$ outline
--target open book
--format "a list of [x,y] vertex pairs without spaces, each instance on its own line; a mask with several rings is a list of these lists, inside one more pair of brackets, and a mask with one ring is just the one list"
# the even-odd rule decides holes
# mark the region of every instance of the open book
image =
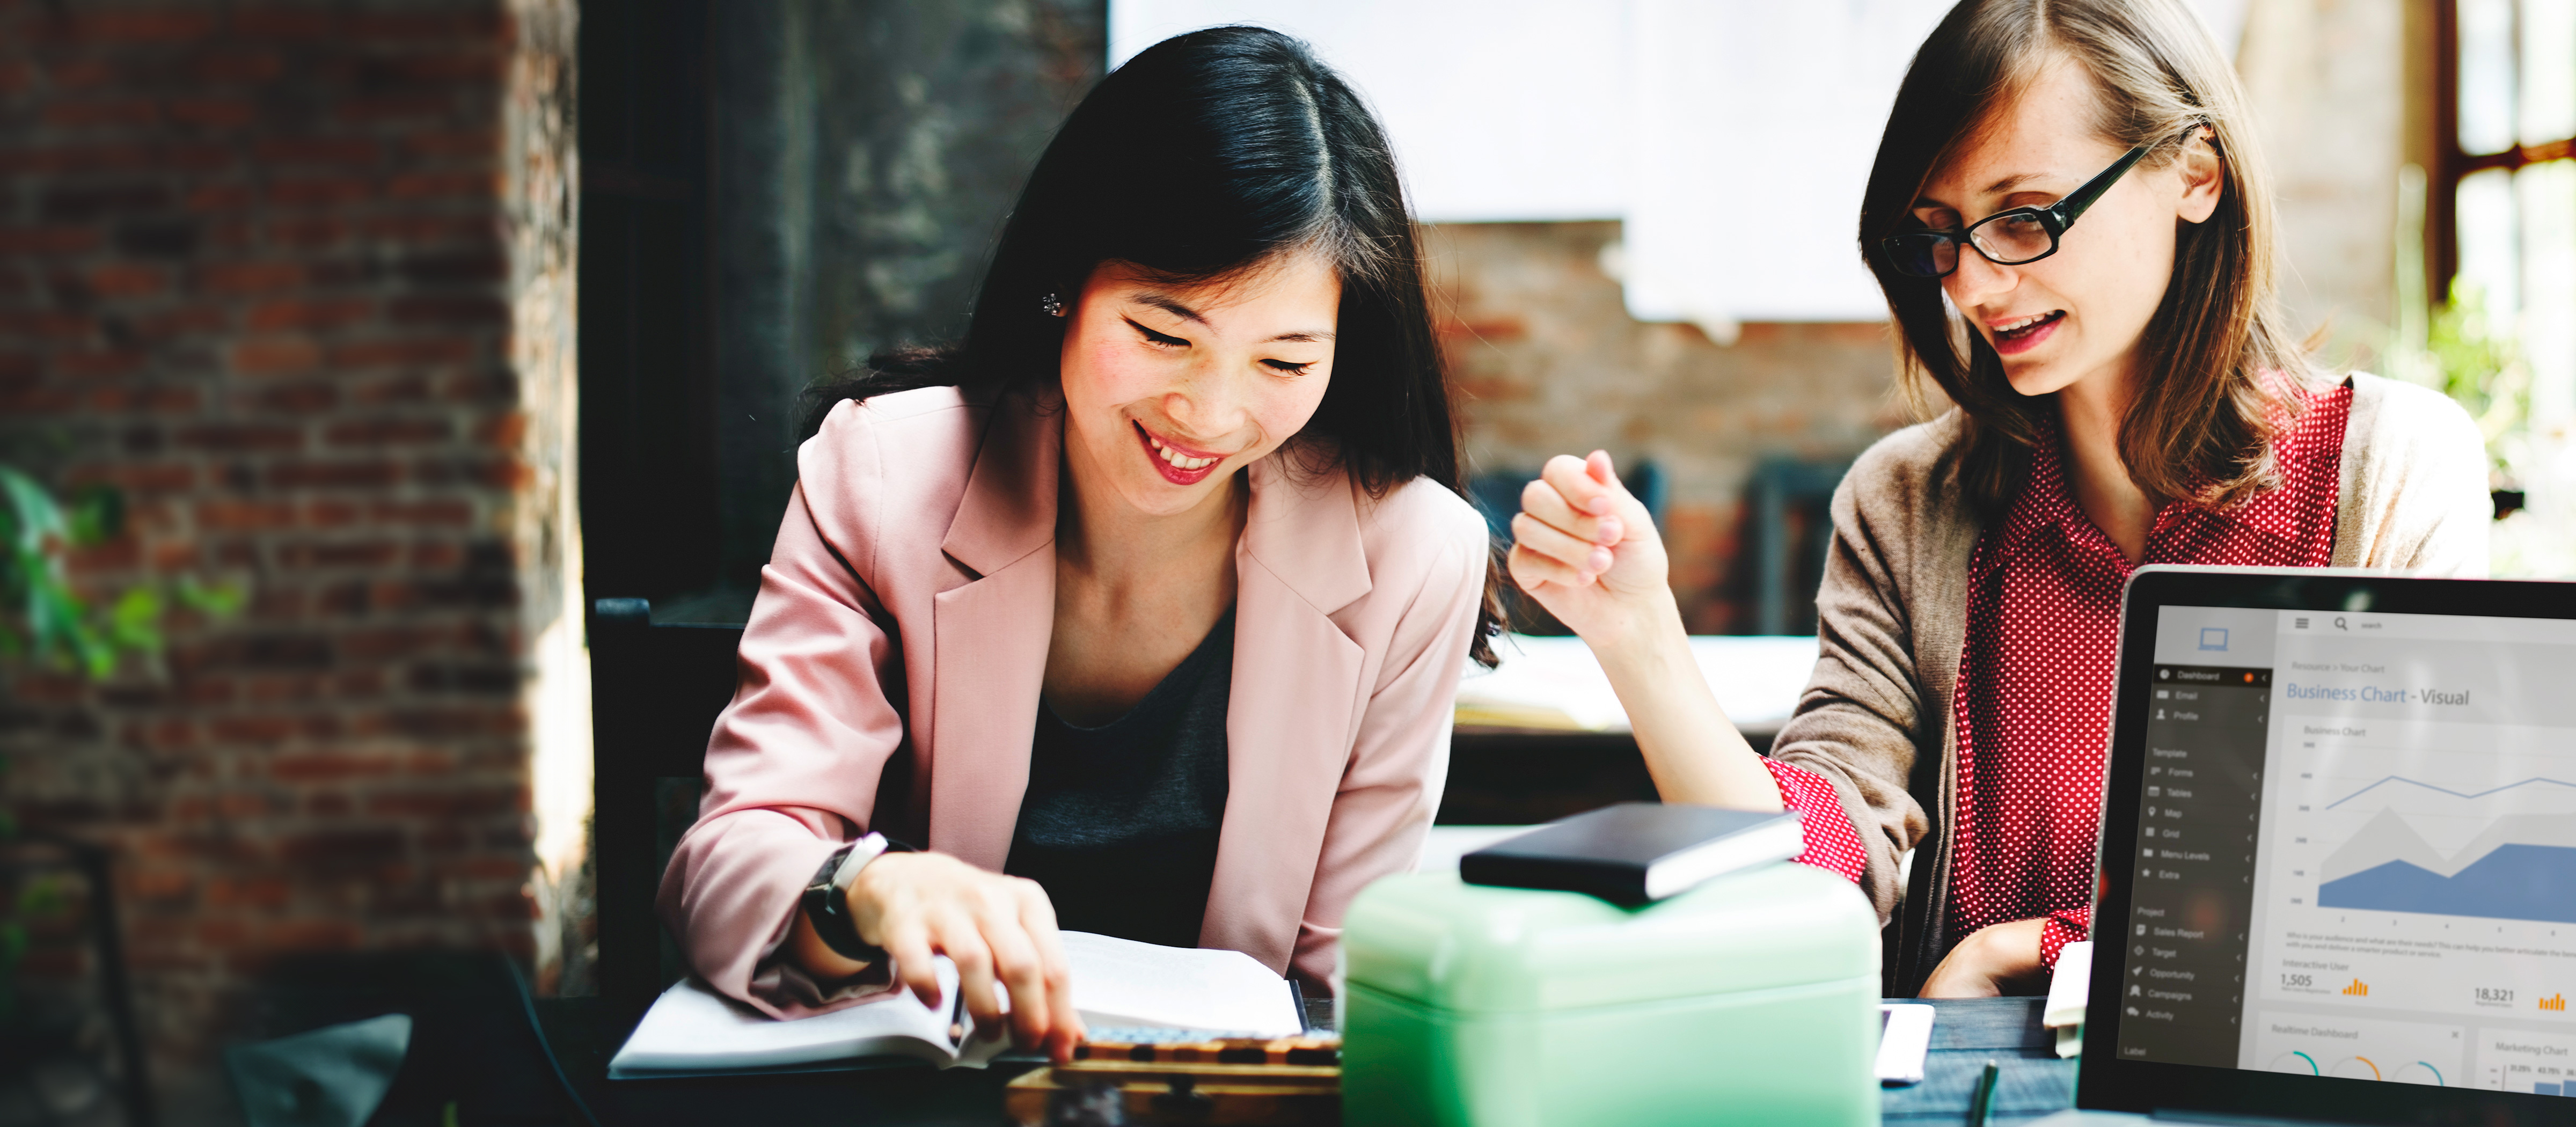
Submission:
[[[934,1011],[905,990],[813,1017],[777,1020],[719,994],[692,977],[673,985],[654,1004],[608,1066],[611,1079],[767,1071],[806,1071],[912,1059],[946,1067],[982,1067],[1009,1047],[1008,1035],[977,1039],[960,1004],[955,967],[943,957],[938,960],[942,1005]],[[1291,985],[1240,951],[1165,947],[1081,932],[1062,932],[1061,941],[1069,959],[1075,1006],[1090,1030],[1146,1028],[1188,1030],[1210,1035],[1277,1037],[1302,1033],[1304,1021]]]

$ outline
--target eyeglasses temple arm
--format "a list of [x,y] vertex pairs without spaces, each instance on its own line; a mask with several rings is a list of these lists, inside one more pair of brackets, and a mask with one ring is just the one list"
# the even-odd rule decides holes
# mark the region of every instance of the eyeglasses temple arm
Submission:
[[2118,161],[2059,201],[2048,210],[2057,217],[2061,229],[2068,226],[2140,160],[2147,154],[2151,146],[2141,145],[2131,149]]

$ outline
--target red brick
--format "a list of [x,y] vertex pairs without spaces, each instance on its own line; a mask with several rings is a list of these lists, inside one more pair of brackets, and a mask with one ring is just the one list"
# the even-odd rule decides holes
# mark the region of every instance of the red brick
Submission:
[[193,464],[181,462],[161,462],[120,461],[76,470],[72,476],[81,483],[100,482],[114,485],[125,491],[141,493],[163,493],[184,491],[194,488],[197,482],[197,470]]
[[364,166],[380,163],[384,145],[375,139],[359,137],[323,137],[263,140],[254,146],[254,153],[263,164],[274,166],[307,166],[311,165]]
[[297,782],[334,781],[381,776],[392,773],[399,766],[394,760],[381,756],[334,753],[279,755],[269,761],[269,774],[274,779]]
[[177,432],[176,441],[184,448],[230,453],[292,451],[304,448],[304,431],[300,426],[256,423],[214,423],[187,427]]
[[199,504],[195,511],[195,521],[204,528],[227,531],[254,531],[292,527],[295,523],[295,511],[292,505],[281,502],[206,501]]
[[217,741],[269,745],[283,741],[293,733],[293,725],[287,718],[272,716],[234,717],[215,718],[208,725],[211,734]]
[[507,27],[495,6],[491,10],[441,13],[391,13],[352,15],[345,27],[346,34],[353,38],[386,40],[406,44],[421,42],[449,42],[477,39],[500,43]]
[[208,128],[233,128],[248,124],[258,118],[257,106],[247,99],[194,97],[171,99],[164,109],[171,120],[180,124]]
[[283,952],[318,952],[351,950],[361,945],[362,932],[356,923],[343,919],[315,919],[272,924],[260,929],[260,944],[266,951]]
[[295,288],[303,284],[307,276],[306,267],[302,263],[279,261],[238,263],[205,267],[198,272],[198,288],[213,293],[242,293],[273,292]]
[[501,152],[501,137],[497,131],[485,129],[455,131],[421,130],[406,135],[401,142],[408,154],[417,157],[472,157],[497,159]]
[[365,803],[368,813],[379,817],[408,815],[445,819],[520,812],[527,809],[526,792],[516,788],[478,788],[448,791],[409,789],[383,792],[369,797]]
[[156,146],[138,143],[121,144],[89,144],[54,146],[35,146],[0,150],[0,172],[12,173],[121,171],[154,167],[157,158]]
[[160,120],[160,108],[149,99],[134,98],[58,100],[47,104],[41,116],[43,123],[60,128],[131,127],[151,125]]
[[456,500],[426,500],[422,501],[387,501],[375,503],[371,511],[371,519],[379,523],[426,527],[463,527],[472,523],[474,508],[469,502]]
[[303,523],[309,527],[322,529],[346,527],[358,523],[363,515],[361,507],[354,502],[328,499],[311,502],[306,506]]
[[444,297],[434,298],[414,297],[397,299],[389,303],[387,311],[393,321],[404,324],[424,324],[467,327],[494,327],[510,325],[513,313],[507,303],[498,298],[472,297]]
[[284,880],[271,877],[239,878],[219,878],[207,882],[205,893],[208,905],[218,907],[242,906],[260,908],[274,908],[286,906],[290,896],[290,885]]
[[80,379],[95,379],[129,374],[142,368],[148,358],[142,351],[129,349],[83,349],[58,352],[51,356],[52,366],[57,373]]
[[366,178],[343,177],[311,177],[273,182],[267,193],[268,202],[283,207],[304,207],[327,206],[367,201],[376,193],[376,186]]
[[167,306],[131,316],[126,322],[127,327],[137,338],[148,341],[165,340],[176,337],[211,332],[228,326],[230,311],[227,307],[211,304],[189,304],[174,306]]
[[0,333],[33,340],[74,341],[86,339],[91,335],[93,324],[90,317],[72,312],[39,309],[13,312],[0,311]]
[[301,247],[327,246],[345,240],[352,232],[352,225],[344,218],[326,215],[283,218],[270,222],[265,229],[265,236],[272,244]]
[[428,200],[498,198],[507,184],[498,172],[457,172],[452,173],[421,173],[394,176],[387,184],[385,194],[388,199],[411,200]]
[[75,38],[97,41],[173,41],[202,39],[216,28],[213,14],[198,10],[175,9],[158,11],[90,12],[73,17],[72,33]]
[[277,78],[284,70],[284,57],[275,51],[224,51],[218,50],[199,55],[184,64],[178,69],[196,83],[207,85],[237,83],[260,84]]
[[119,183],[87,183],[54,187],[42,190],[39,196],[39,207],[45,218],[75,223],[128,214],[157,212],[166,207],[171,197],[167,187],[159,183],[130,181]]
[[339,300],[306,300],[270,302],[251,308],[245,319],[245,326],[252,331],[268,331],[338,327],[366,320],[374,313],[375,303],[367,299],[343,299]]
[[54,90],[94,89],[124,84],[127,80],[125,73],[105,56],[89,55],[65,57],[56,61],[46,69],[48,83]]
[[337,15],[332,9],[304,6],[280,6],[267,8],[234,11],[230,18],[230,29],[242,38],[290,40],[318,39],[335,34],[339,27]]
[[321,363],[321,350],[312,340],[300,337],[274,337],[248,340],[234,346],[231,355],[231,369],[236,373],[248,375],[270,375],[295,374],[313,370]]
[[288,414],[311,414],[329,410],[337,406],[341,399],[339,387],[329,382],[302,382],[262,389],[250,402],[262,410]]
[[501,281],[507,277],[508,260],[495,250],[442,254],[418,254],[406,257],[396,267],[397,273],[407,280],[427,284],[450,284]]
[[370,238],[405,244],[424,245],[459,243],[489,244],[498,241],[501,236],[496,217],[457,217],[434,214],[396,214],[366,219],[361,228]]
[[386,96],[344,98],[338,103],[336,116],[345,121],[364,123],[381,123],[413,119],[448,117],[455,107],[452,97],[437,95],[384,95]]
[[490,416],[478,423],[473,431],[476,443],[487,447],[514,451],[524,442],[529,421],[524,413],[513,411]]
[[325,441],[334,446],[383,446],[444,442],[452,438],[453,428],[448,420],[441,418],[379,418],[347,421],[332,425],[325,432]]
[[160,292],[168,285],[168,271],[161,266],[118,263],[94,267],[86,273],[83,280],[89,293],[99,298],[120,298],[142,296]]
[[280,546],[276,552],[279,567],[296,570],[342,568],[382,568],[396,561],[400,554],[399,547],[390,541],[375,540],[356,542],[307,542]]
[[122,883],[127,893],[139,899],[155,901],[183,901],[192,899],[196,884],[194,876],[185,870],[153,867],[132,869],[125,873]]
[[97,249],[103,241],[103,232],[97,227],[64,225],[60,226],[16,227],[0,228],[0,255],[50,256],[79,254]]
[[481,345],[470,339],[440,338],[416,338],[412,339],[383,340],[332,346],[328,362],[335,368],[360,368],[470,362],[483,352]]
[[247,184],[205,184],[191,189],[185,200],[186,209],[195,212],[237,211],[249,207],[256,199],[256,194]]
[[267,483],[276,488],[380,488],[395,484],[403,477],[400,468],[390,461],[376,460],[323,462],[286,462],[271,466],[266,473]]

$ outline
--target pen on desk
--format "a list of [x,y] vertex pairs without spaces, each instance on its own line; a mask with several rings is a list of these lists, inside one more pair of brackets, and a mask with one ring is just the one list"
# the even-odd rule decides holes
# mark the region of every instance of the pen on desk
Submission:
[[1999,1077],[1999,1064],[1991,1058],[1986,1064],[1973,1092],[1966,1120],[1967,1127],[1985,1127],[1992,1109],[1992,1104]]

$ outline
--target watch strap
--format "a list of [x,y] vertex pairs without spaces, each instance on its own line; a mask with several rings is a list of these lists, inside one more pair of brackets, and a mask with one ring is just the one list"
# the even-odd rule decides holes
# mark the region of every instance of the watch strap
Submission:
[[805,890],[800,906],[819,938],[836,953],[850,960],[874,964],[888,959],[885,950],[860,938],[848,906],[845,891],[849,879],[861,868],[885,852],[912,851],[910,847],[873,833],[843,845],[828,855]]

